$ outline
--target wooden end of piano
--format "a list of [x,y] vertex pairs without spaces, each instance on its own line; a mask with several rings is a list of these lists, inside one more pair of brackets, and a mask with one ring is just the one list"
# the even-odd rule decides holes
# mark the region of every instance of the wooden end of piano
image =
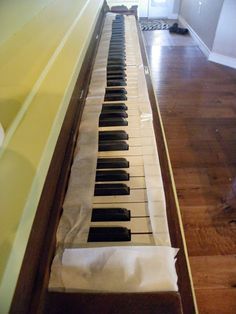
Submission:
[[167,314],[179,314],[183,313],[182,310],[181,299],[179,293],[171,292],[163,293],[165,292],[153,293],[100,293],[62,293],[51,292],[47,295],[48,301],[46,308],[46,312],[51,314],[68,313],[76,313],[85,314],[89,313],[118,314],[120,313],[125,314],[131,313],[140,314],[146,313]]

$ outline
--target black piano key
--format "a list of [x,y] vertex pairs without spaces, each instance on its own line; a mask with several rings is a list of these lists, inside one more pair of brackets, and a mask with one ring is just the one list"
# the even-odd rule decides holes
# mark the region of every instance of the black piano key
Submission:
[[[124,118],[109,118],[107,119],[100,119],[99,122],[99,127],[103,127],[118,126],[128,126],[128,121]],[[109,100],[111,100],[110,98]]]
[[97,169],[102,169],[119,168],[129,168],[129,161],[125,158],[98,158],[97,161]]
[[110,110],[128,110],[128,107],[124,104],[126,103],[114,103],[116,104],[110,103],[104,103],[102,106],[102,111],[105,110],[103,111]]
[[127,96],[123,94],[119,94],[115,95],[111,94],[106,94],[104,98],[105,101],[123,101],[127,100]]
[[115,62],[113,61],[118,62],[118,61],[121,62],[125,62],[126,58],[123,56],[112,56],[107,58],[108,62]]
[[128,140],[129,136],[128,135],[125,131],[121,130],[116,130],[114,131],[99,131],[99,141],[112,140],[110,141],[117,140]]
[[107,71],[118,71],[122,70],[120,71],[125,71],[126,67],[124,65],[108,64],[107,67]]
[[95,184],[94,195],[95,196],[107,196],[124,195],[129,195],[130,193],[130,189],[126,184],[120,183],[98,183],[100,184]]
[[109,52],[108,57],[108,59],[115,58],[124,58],[126,61],[126,53],[124,52],[111,52],[113,51]]
[[124,70],[122,73],[120,73],[117,71],[110,71],[108,72],[107,73],[107,79],[118,79],[127,80],[127,76]]
[[118,70],[120,71],[115,70],[117,71],[112,70],[111,72],[111,70],[107,70],[107,77],[112,75],[116,75],[127,76],[124,70]]
[[114,79],[112,80],[108,79],[107,81],[107,85],[108,87],[119,86],[127,86],[127,84],[125,80],[114,80]]
[[109,63],[112,64],[122,64],[126,66],[125,59],[125,58],[121,56],[120,58],[116,58],[108,57],[107,60],[108,65]]
[[99,151],[122,151],[129,150],[129,145],[124,141],[114,140],[116,141],[109,141],[105,140],[107,141],[99,141],[98,148]]
[[131,230],[124,227],[90,227],[89,232],[88,238],[88,242],[116,242],[131,241]]
[[106,91],[104,92],[111,94],[127,94],[127,92],[125,88],[106,88]]
[[126,50],[125,45],[125,44],[110,43],[109,50],[110,51],[114,50],[115,51],[124,51]]
[[125,49],[117,47],[111,47],[109,50],[109,54],[112,53],[120,54],[125,53]]
[[108,58],[111,57],[117,56],[122,57],[126,57],[126,52],[124,51],[118,52],[114,51],[110,51],[108,54]]
[[121,44],[125,46],[126,43],[125,38],[126,37],[122,37],[119,35],[115,36],[117,37],[112,36],[110,40],[110,44],[119,44],[117,45]]
[[112,74],[108,74],[107,77],[107,81],[110,80],[121,80],[125,82],[127,81],[125,75],[120,75]]
[[103,110],[100,115],[100,119],[104,119],[113,118],[120,117],[127,118],[128,116],[127,112],[124,110]]
[[130,221],[130,210],[128,210],[125,208],[93,208],[92,211],[92,215],[91,220],[92,222],[107,221]]
[[110,41],[109,48],[110,49],[120,49],[124,50],[126,46],[125,43],[111,42]]
[[113,66],[113,65],[126,67],[126,64],[124,60],[107,60],[107,66]]
[[112,52],[121,53],[125,53],[126,50],[124,44],[123,46],[121,45],[110,45],[109,48],[109,53]]
[[128,181],[129,179],[129,173],[128,173],[124,170],[100,170],[96,171],[96,182],[100,182],[115,181]]
[[123,29],[113,29],[111,38],[124,38],[125,40],[125,33]]
[[125,35],[121,33],[119,34],[114,34],[111,36],[110,43],[115,43],[119,44],[119,43],[127,45],[126,44],[126,42]]

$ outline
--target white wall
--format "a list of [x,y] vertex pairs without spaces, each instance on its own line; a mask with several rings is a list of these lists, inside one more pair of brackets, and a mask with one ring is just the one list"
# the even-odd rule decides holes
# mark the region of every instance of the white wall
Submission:
[[[168,0],[170,3],[171,9],[172,7],[170,15],[169,14],[168,18],[173,19],[177,19],[180,7],[180,0]],[[139,0],[138,9],[138,13],[139,17],[148,17],[148,11],[149,0]]]
[[205,45],[208,50],[211,52],[215,36],[216,30],[222,7],[224,0],[182,0],[181,8],[180,12],[181,22],[184,22],[189,25],[183,25],[192,29]]
[[212,51],[209,57],[209,60],[215,62],[231,67],[236,68],[236,0],[225,0],[222,9],[217,28]]
[[141,2],[143,1],[138,0],[122,0],[124,1],[120,0],[122,1],[118,0],[107,0],[107,5],[108,3],[109,7],[119,5],[124,5],[128,7],[129,8],[133,5],[138,5],[140,1]]
[[148,5],[149,1],[147,0],[141,0],[140,2],[139,0],[138,12],[138,16],[141,17],[147,17],[148,15]]
[[234,0],[225,0],[223,5],[221,14],[219,20],[216,32],[216,34],[213,46],[213,52],[219,54],[233,58],[236,58],[236,1]]

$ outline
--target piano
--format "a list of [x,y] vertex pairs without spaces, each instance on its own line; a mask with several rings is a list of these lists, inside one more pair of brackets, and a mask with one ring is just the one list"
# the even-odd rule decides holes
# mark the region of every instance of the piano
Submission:
[[[10,313],[196,313],[197,311],[183,230],[163,128],[149,69],[141,32],[132,11],[116,8],[110,11],[105,2],[100,10],[91,40],[76,82],[55,148],[34,219],[10,308]],[[178,291],[103,291],[82,291],[64,291],[51,280],[55,256],[65,249],[84,248],[92,249],[123,246],[140,247],[161,246],[179,248],[176,264],[176,270],[178,278]],[[76,219],[79,212],[80,219]]]

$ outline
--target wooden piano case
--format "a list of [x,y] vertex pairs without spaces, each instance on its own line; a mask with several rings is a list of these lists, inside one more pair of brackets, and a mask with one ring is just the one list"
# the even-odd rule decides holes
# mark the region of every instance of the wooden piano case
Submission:
[[[185,313],[196,313],[192,288],[181,229],[167,151],[159,114],[157,109],[155,95],[149,73],[146,77],[150,100],[152,106],[154,126],[162,171],[166,200],[168,221],[172,245],[180,249],[177,260],[177,268],[179,292],[127,293],[73,293],[49,292],[47,288],[50,274],[50,267],[55,251],[56,242],[55,237],[62,210],[62,206],[66,189],[81,117],[90,79],[92,67],[91,62],[94,58],[99,41],[95,39],[98,33],[100,37],[107,7],[105,3],[101,12],[79,76],[76,84],[51,163],[33,225],[11,307],[11,313],[104,313],[136,313],[160,313],[164,314]],[[139,30],[139,37],[144,66],[148,65],[141,34]],[[84,93],[81,99],[81,92]]]

